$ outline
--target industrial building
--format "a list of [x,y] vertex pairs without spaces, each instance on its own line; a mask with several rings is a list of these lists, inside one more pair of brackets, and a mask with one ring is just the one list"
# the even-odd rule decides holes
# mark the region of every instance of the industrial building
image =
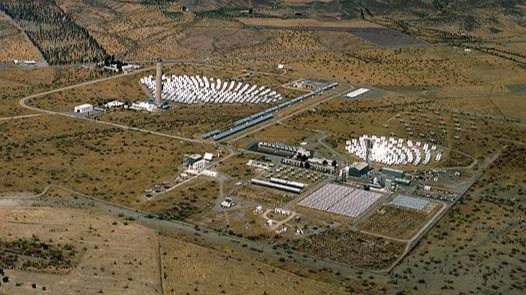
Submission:
[[111,101],[104,104],[104,107],[107,109],[111,109],[123,107],[125,104],[122,102],[115,100],[113,101]]
[[262,141],[257,143],[256,147],[257,151],[283,157],[291,157],[295,156],[299,149],[299,147],[280,143],[266,142]]
[[346,95],[347,98],[354,98],[359,96],[363,94],[368,92],[370,90],[366,88],[359,88],[359,89],[352,91],[347,94]]
[[349,176],[358,177],[362,177],[360,176],[366,175],[369,170],[369,164],[368,164],[365,162],[353,162],[348,168],[348,172],[347,172]]
[[281,161],[282,164],[313,170],[319,172],[328,174],[332,174],[336,171],[336,167],[329,165],[309,164],[311,163],[306,164],[305,162],[298,160],[286,158],[283,158]]
[[77,113],[88,113],[93,111],[94,109],[93,105],[89,104],[83,104],[74,107],[74,112]]
[[418,211],[423,211],[431,202],[427,200],[403,195],[397,195],[389,204],[396,207],[401,207],[411,209]]
[[403,178],[404,176],[404,171],[387,167],[383,167],[381,170],[381,173],[385,175],[390,176],[397,178]]
[[281,190],[288,192],[297,193],[297,194],[301,193],[301,189],[300,188],[287,185],[266,181],[253,178],[252,180],[251,178],[251,184],[259,185],[268,187]]
[[202,159],[202,156],[199,154],[184,154],[183,157],[183,166],[189,166],[193,165],[196,162]]
[[153,112],[157,110],[157,109],[156,105],[150,102],[140,102],[136,103],[132,103],[132,105],[128,108],[130,109],[138,111],[142,111]]

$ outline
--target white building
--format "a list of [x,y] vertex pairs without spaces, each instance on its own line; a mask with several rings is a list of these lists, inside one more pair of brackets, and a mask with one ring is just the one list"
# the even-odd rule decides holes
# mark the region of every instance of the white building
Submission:
[[204,157],[204,160],[208,161],[212,161],[213,157],[213,154],[211,153],[205,153],[203,159]]
[[138,65],[128,64],[130,65],[126,65],[122,66],[122,71],[126,73],[129,73],[134,71],[140,68],[140,66]]
[[346,97],[349,98],[354,98],[363,94],[369,91],[369,89],[365,88],[359,88],[359,89],[352,91],[346,94]]
[[210,170],[203,170],[202,173],[202,175],[210,177],[217,178],[218,174],[218,172]]
[[77,113],[87,113],[93,111],[93,105],[89,104],[83,104],[74,107],[74,112]]
[[124,103],[116,100],[112,101],[111,101],[105,104],[104,107],[108,109],[115,108],[123,107],[124,105]]
[[138,103],[132,103],[132,106],[131,104],[130,109],[136,110],[139,111],[145,111],[152,112],[156,110],[156,106],[152,103],[144,102],[140,102]]
[[207,161],[203,159],[196,162],[191,165],[192,169],[194,169],[200,171],[204,170],[206,167]]

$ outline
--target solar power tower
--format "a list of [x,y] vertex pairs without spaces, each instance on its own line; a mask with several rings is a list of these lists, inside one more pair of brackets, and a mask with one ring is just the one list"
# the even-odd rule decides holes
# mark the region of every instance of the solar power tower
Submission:
[[365,160],[367,164],[370,164],[369,156],[370,156],[371,151],[373,147],[374,142],[369,138],[367,138],[365,144],[366,142],[366,155]]
[[161,100],[162,86],[162,60],[159,59],[156,65],[156,82],[155,101],[155,105],[158,107],[160,107]]

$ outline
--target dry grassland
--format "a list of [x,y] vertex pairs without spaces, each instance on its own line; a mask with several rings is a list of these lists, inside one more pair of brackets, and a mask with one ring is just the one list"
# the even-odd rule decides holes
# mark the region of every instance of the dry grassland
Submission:
[[[366,218],[368,219],[359,225],[359,229],[394,238],[407,240],[413,237],[413,236],[433,214],[430,214],[422,212],[389,206],[385,206],[378,209]],[[379,210],[385,210],[385,213],[380,213]]]
[[510,145],[467,194],[466,198],[450,210],[432,231],[420,242],[413,255],[409,256],[393,273],[393,280],[399,288],[410,288],[418,283],[417,288],[423,292],[439,289],[441,294],[475,293],[508,294],[522,294],[526,288],[524,279],[525,273],[523,263],[526,258],[524,250],[525,239],[523,233],[526,228],[523,221],[526,216],[524,210],[524,196],[526,181],[523,171],[526,163],[524,146]]
[[1,36],[0,49],[0,63],[13,63],[14,60],[37,60],[39,56],[38,52],[31,43],[27,41],[26,37],[21,33],[8,36]]
[[335,229],[330,229],[299,239],[293,239],[288,242],[283,244],[282,247],[289,248],[317,257],[352,265],[357,267],[375,270],[380,270],[388,267],[402,254],[405,244],[371,236],[350,230],[347,226],[341,226]]
[[139,73],[138,74],[105,81],[51,94],[29,100],[27,104],[44,109],[65,112],[72,112],[75,105],[90,103],[96,105],[103,102],[118,99],[116,100],[127,101],[144,100],[146,94],[140,86],[138,79],[147,74]]
[[214,205],[215,200],[219,197],[219,185],[214,178],[204,176],[200,176],[179,186],[171,191],[155,196],[155,197],[140,204],[140,209],[150,212],[156,213],[166,219],[182,220],[190,222],[194,222],[199,219],[201,215],[208,213]]
[[[81,252],[80,262],[69,273],[61,275],[13,270],[5,270],[10,279],[10,283],[3,283],[0,287],[0,293],[5,294],[139,294],[160,294],[160,282],[157,247],[158,237],[154,231],[133,223],[126,225],[123,221],[103,216],[95,216],[83,210],[66,208],[32,207],[19,207],[15,204],[8,205],[2,200],[3,205],[0,209],[0,237],[4,240],[14,240],[20,238],[30,238],[34,235],[49,243],[70,243]],[[32,283],[36,283],[36,290],[31,287]],[[45,286],[46,292],[41,288]]]
[[367,21],[354,19],[355,20],[329,21],[322,21],[317,19],[301,18],[286,19],[264,18],[239,18],[238,20],[245,25],[260,26],[283,27],[310,27],[333,28],[382,28],[384,27]]
[[182,294],[186,293],[219,294],[267,294],[344,294],[339,288],[325,283],[302,277],[293,274],[257,261],[253,258],[226,254],[198,246],[178,241],[173,239],[161,237],[161,244],[163,276],[167,276],[164,282],[166,294]]
[[246,140],[255,141],[281,142],[288,144],[297,145],[302,142],[314,133],[311,131],[300,128],[278,124],[271,125],[273,126],[266,127],[259,131],[249,136]]
[[[154,60],[160,57],[167,58],[177,58],[191,52],[178,45],[177,41],[181,34],[182,27],[193,21],[192,14],[185,14],[181,17],[172,18],[156,6],[144,5],[138,1],[123,1],[110,0],[102,2],[98,1],[94,2],[73,0],[61,0],[59,4],[64,10],[72,15],[75,21],[84,26],[93,36],[108,52],[120,58],[144,60]],[[177,6],[172,7],[166,6],[167,10],[179,9]]]
[[71,67],[65,68],[56,67],[52,68],[30,69],[12,69],[0,71],[0,117],[11,116],[34,113],[19,106],[19,101],[22,97],[42,91],[70,85],[81,82],[95,79],[107,76],[108,74],[103,72],[91,69]]
[[173,179],[179,172],[180,162],[184,153],[201,153],[212,150],[210,146],[202,144],[192,144],[157,136],[111,128],[81,120],[68,119],[52,116],[42,116],[23,120],[0,122],[2,138],[0,142],[0,159],[3,164],[0,168],[0,174],[4,176],[0,181],[0,191],[41,191],[49,184],[62,185],[85,194],[122,204],[137,205],[144,201],[143,190],[167,179]]
[[179,105],[174,108],[176,109],[165,112],[153,114],[130,111],[120,111],[108,113],[102,116],[101,120],[109,121],[127,125],[165,133],[174,135],[199,138],[203,133],[217,128],[222,129],[227,127],[234,121],[245,117],[263,109],[263,106],[243,105],[212,105],[190,106]]
[[15,60],[37,60],[40,56],[38,51],[25,35],[17,29],[3,12],[0,12],[0,63],[7,63],[11,64]]
[[235,197],[257,204],[269,207],[276,208],[280,207],[284,205],[295,197],[295,195],[289,193],[285,193],[279,190],[265,187],[253,185],[244,185],[234,190],[231,194]]
[[260,161],[265,158],[262,156],[251,154],[240,154],[232,157],[224,161],[218,165],[217,170],[227,175],[232,178],[237,179],[249,179],[255,176],[254,170],[255,168],[246,165],[248,161],[252,159]]
[[267,41],[249,48],[243,48],[231,50],[227,55],[232,57],[241,56],[270,55],[265,57],[269,63],[268,57],[272,58],[273,54],[301,51],[321,50],[324,49],[323,44],[319,41],[315,32],[306,31],[284,30],[266,30],[261,32]]

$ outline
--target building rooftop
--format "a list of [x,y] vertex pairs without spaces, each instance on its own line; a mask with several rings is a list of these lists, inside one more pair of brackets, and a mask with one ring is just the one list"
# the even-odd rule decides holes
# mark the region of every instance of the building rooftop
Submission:
[[359,170],[363,170],[368,168],[369,166],[369,164],[365,162],[355,162],[349,167]]

